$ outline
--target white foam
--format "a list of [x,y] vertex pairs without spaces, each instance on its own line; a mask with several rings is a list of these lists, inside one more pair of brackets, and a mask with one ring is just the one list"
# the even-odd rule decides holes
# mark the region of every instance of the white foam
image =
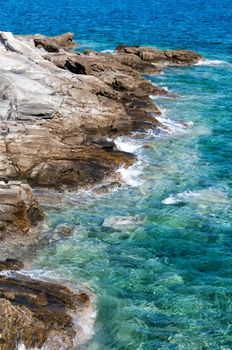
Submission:
[[201,66],[231,66],[232,64],[229,62],[221,60],[215,60],[203,59],[199,61],[194,65]]
[[183,123],[172,120],[161,115],[162,116],[156,116],[156,119],[160,122],[160,126],[159,124],[158,129],[165,133],[170,134],[179,134],[188,132],[189,129],[192,128],[193,124],[191,121],[185,122]]
[[137,187],[141,185],[142,183],[140,176],[142,172],[143,167],[142,166],[142,162],[140,161],[138,161],[131,166],[127,168],[124,166],[123,166],[118,169],[118,173],[119,173],[121,178],[123,182],[130,186],[135,187]]
[[186,191],[173,195],[173,194],[166,198],[162,201],[163,204],[168,205],[180,203],[186,203],[190,202],[199,204],[200,203],[211,204],[215,204],[219,206],[224,205],[222,206],[230,204],[229,203],[229,199],[226,193],[222,190],[215,188],[207,188],[209,189],[205,189],[197,191]]
[[139,142],[140,141],[132,138],[124,137],[119,137],[114,140],[114,141],[118,149],[118,150],[130,153],[135,153],[144,145]]
[[[37,348],[29,348],[29,349],[25,347],[26,346],[22,343],[20,343],[17,348],[17,350],[40,350]],[[47,350],[47,349],[43,347],[41,348],[39,349],[41,350]]]
[[101,51],[102,53],[106,53],[115,54],[115,50],[107,49]]

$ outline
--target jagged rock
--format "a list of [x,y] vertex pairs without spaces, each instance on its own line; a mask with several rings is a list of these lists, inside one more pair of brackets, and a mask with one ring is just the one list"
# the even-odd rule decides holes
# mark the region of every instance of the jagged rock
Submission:
[[[105,147],[104,142],[96,144],[95,140],[114,135],[124,134],[139,128],[155,127],[157,121],[151,117],[151,113],[159,113],[145,92],[145,84],[147,91],[152,92],[152,85],[142,79],[139,73],[115,60],[114,56],[94,57],[81,56],[70,52],[63,52],[56,54],[46,54],[41,50],[33,46],[33,42],[27,38],[19,37],[15,38],[9,33],[3,33],[6,39],[14,50],[10,52],[5,50],[0,51],[1,74],[0,83],[0,103],[2,103],[2,113],[0,107],[1,128],[0,147],[1,151],[0,166],[0,178],[4,179],[13,178],[24,178],[34,184],[46,186],[68,185],[77,186],[96,183],[112,173],[115,168],[124,164],[130,165],[132,161],[132,156],[122,152],[115,152],[112,147]],[[143,103],[138,103],[134,109],[135,100],[140,98],[143,90]],[[76,71],[77,65],[81,65],[90,71]],[[130,94],[133,107],[128,101]],[[73,70],[76,74],[69,73],[68,69]],[[67,62],[76,67],[71,69]]]

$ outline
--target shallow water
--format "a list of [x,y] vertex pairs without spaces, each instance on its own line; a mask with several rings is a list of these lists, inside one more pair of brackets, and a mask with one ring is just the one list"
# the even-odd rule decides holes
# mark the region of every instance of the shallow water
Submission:
[[[42,269],[43,273],[50,273],[75,283],[81,281],[89,285],[98,295],[97,307],[98,311],[94,337],[88,346],[89,350],[205,350],[232,350],[232,251],[232,210],[231,203],[232,163],[231,159],[232,143],[232,52],[231,19],[232,11],[230,1],[172,1],[125,1],[65,1],[49,2],[45,0],[39,2],[7,0],[1,5],[0,22],[2,28],[20,33],[41,32],[53,34],[68,30],[74,31],[82,45],[101,50],[111,49],[121,42],[155,45],[162,47],[183,47],[197,50],[210,60],[190,68],[167,69],[163,75],[147,78],[179,95],[176,99],[159,98],[154,100],[163,111],[161,119],[168,129],[157,134],[149,132],[142,141],[136,137],[117,140],[120,148],[138,153],[139,163],[128,172],[122,172],[129,185],[102,196],[86,193],[66,195],[68,199],[61,209],[47,208],[49,226],[54,229],[61,224],[75,225],[74,235],[52,244],[40,252],[33,262],[33,270]],[[10,12],[14,8],[14,17]]]

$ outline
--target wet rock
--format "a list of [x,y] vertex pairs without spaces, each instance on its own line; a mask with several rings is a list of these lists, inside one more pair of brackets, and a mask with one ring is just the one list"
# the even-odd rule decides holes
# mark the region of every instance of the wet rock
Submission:
[[[85,313],[91,307],[90,298],[85,291],[75,292],[69,288],[51,281],[47,281],[35,279],[19,274],[8,276],[0,275],[0,316],[1,320],[0,335],[1,342],[0,347],[1,350],[17,350],[17,344],[23,343],[26,349],[33,348],[40,348],[43,346],[49,350],[61,349],[72,350],[77,349],[78,343],[81,339],[81,329],[79,323],[83,313]],[[75,320],[71,317],[75,313]]]

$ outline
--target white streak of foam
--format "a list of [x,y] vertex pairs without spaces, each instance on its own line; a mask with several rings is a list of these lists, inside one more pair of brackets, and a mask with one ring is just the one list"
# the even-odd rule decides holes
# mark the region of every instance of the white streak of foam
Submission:
[[[118,172],[120,175],[121,180],[126,184],[133,187],[137,187],[141,185],[142,181],[141,182],[140,176],[143,170],[142,162],[140,159],[131,166],[126,168],[124,165],[119,168]],[[114,141],[118,149],[118,150],[130,153],[137,154],[140,148],[143,147],[143,140],[141,140],[131,137],[132,138],[124,137],[119,137],[114,140]]]
[[191,128],[193,125],[194,124],[190,121],[182,123],[172,120],[166,117],[165,118],[165,113],[163,110],[161,116],[156,116],[156,118],[160,123],[160,125],[158,127],[160,130],[166,133],[171,134],[175,134],[186,133],[190,127]]
[[199,61],[194,65],[201,66],[232,66],[232,64],[229,62],[221,60],[215,60],[203,59]]
[[102,53],[106,53],[115,54],[115,50],[107,49],[101,51]]
[[204,203],[220,205],[227,206],[229,203],[229,199],[226,193],[222,190],[215,188],[207,188],[209,189],[205,189],[197,191],[186,191],[179,193],[175,195],[171,195],[163,200],[162,202],[163,204],[168,205],[180,203],[189,203],[187,202],[196,203]]

